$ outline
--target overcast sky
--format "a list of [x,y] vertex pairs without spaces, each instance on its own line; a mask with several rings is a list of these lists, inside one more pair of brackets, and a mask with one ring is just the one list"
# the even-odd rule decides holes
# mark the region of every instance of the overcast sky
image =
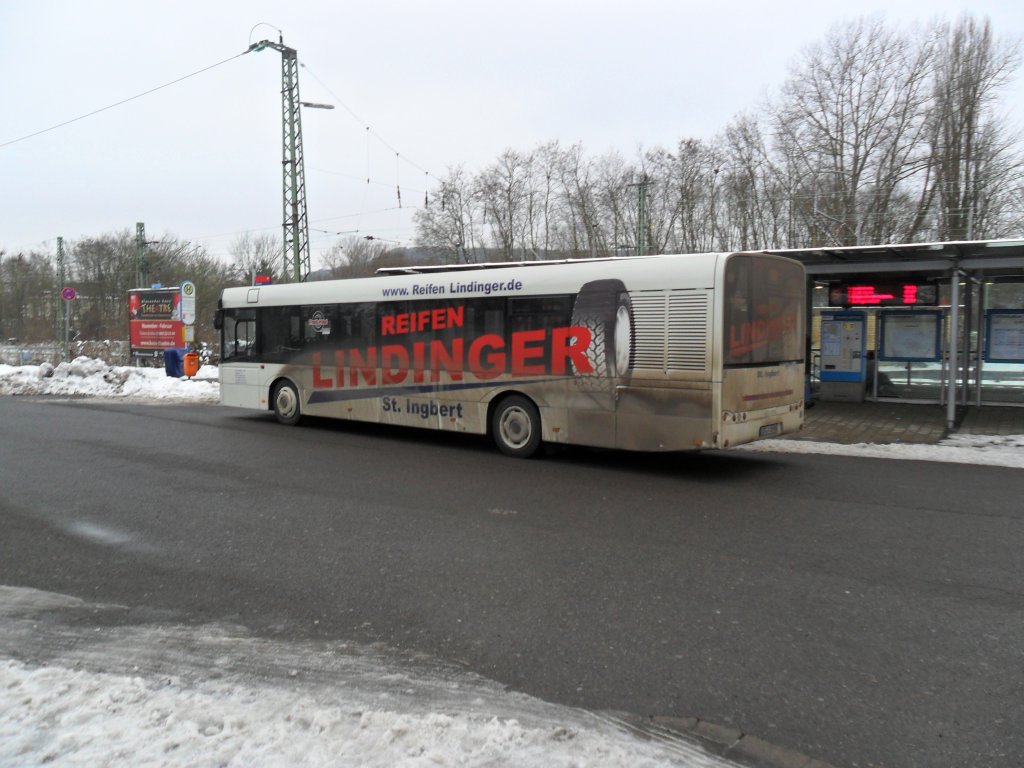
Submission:
[[[806,46],[822,41],[833,24],[876,13],[895,25],[956,18],[966,10],[991,20],[1000,38],[1024,35],[1024,2],[1015,0],[867,0],[838,4],[788,0],[691,3],[684,0],[393,0],[264,2],[260,0],[131,0],[0,0],[0,249],[55,251],[57,235],[68,241],[128,229],[143,220],[149,238],[178,237],[225,256],[240,232],[279,234],[282,215],[281,56],[273,50],[246,54],[144,97],[25,140],[20,138],[107,106],[229,59],[260,39],[279,36],[299,53],[301,100],[336,104],[334,111],[304,110],[303,126],[313,261],[336,240],[354,234],[411,245],[414,212],[435,180],[460,164],[473,173],[507,149],[528,151],[545,142],[581,143],[589,156],[615,150],[632,159],[638,147],[673,146],[682,137],[710,139],[741,111],[759,111],[763,98],[784,81],[788,67]],[[1024,126],[1024,77],[1018,72],[1004,103],[1015,124]]]

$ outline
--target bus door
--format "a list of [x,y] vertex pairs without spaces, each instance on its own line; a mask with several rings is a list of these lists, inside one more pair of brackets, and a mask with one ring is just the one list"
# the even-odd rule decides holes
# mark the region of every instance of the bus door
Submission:
[[253,408],[266,408],[267,404],[261,383],[261,367],[256,360],[256,309],[226,309],[221,313],[221,363],[252,363],[248,365],[220,366],[221,402],[225,405]]

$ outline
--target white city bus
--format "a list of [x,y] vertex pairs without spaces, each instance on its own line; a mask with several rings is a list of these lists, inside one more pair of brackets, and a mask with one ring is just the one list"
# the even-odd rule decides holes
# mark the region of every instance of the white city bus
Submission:
[[491,435],[502,453],[530,457],[544,442],[646,451],[724,448],[800,430],[804,412],[805,274],[800,262],[755,252],[388,269],[369,278],[224,289],[215,322],[221,333],[220,392],[223,405],[273,411],[280,423],[294,424],[304,415],[364,421]]

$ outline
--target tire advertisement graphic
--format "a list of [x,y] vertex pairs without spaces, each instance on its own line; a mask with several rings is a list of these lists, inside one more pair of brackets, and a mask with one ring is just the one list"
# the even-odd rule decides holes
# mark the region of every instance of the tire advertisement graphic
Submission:
[[593,337],[586,355],[593,368],[593,374],[577,375],[575,379],[578,390],[592,394],[603,405],[613,405],[616,387],[628,384],[633,362],[633,348],[634,328],[632,306],[624,285],[620,280],[606,279],[585,284],[576,298],[573,308],[572,325],[587,328]]

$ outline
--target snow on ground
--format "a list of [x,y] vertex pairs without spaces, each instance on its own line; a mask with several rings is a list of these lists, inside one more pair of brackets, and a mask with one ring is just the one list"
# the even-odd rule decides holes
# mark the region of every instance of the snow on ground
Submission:
[[87,357],[79,357],[69,362],[63,362],[55,367],[47,363],[40,365],[13,366],[0,364],[0,395],[41,395],[88,396],[106,398],[129,398],[151,401],[186,401],[216,403],[219,398],[218,370],[216,366],[202,366],[194,379],[168,377],[163,368],[110,366],[99,360]]
[[[642,736],[614,716],[595,714],[506,691],[499,685],[460,669],[418,657],[403,657],[349,643],[283,641],[253,637],[242,629],[220,625],[192,627],[171,624],[118,626],[124,608],[91,604],[72,597],[23,588],[0,588],[0,766],[240,766],[481,767],[728,768],[735,765],[683,740],[662,733]],[[94,625],[87,617],[105,617]]]
[[515,766],[544,768],[562,766],[614,768],[732,766],[683,743],[650,742],[593,715],[587,724],[565,722],[584,719],[576,712],[550,713],[550,722],[526,726],[505,709],[409,713],[390,706],[386,701],[355,702],[346,690],[331,691],[319,686],[280,688],[258,682],[184,681],[173,671],[168,675],[111,674],[56,666],[33,667],[14,661],[0,662],[0,686],[14,706],[0,709],[0,764],[12,766],[154,766],[358,766],[362,768],[412,766]]
[[753,452],[817,454],[828,454],[855,457],[930,461],[1024,468],[1024,435],[1004,436],[963,434],[949,437],[936,444],[840,444],[803,440],[770,439],[738,447],[734,450]]

